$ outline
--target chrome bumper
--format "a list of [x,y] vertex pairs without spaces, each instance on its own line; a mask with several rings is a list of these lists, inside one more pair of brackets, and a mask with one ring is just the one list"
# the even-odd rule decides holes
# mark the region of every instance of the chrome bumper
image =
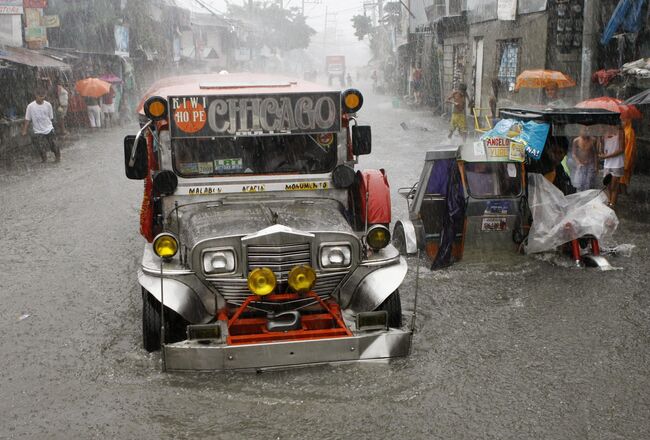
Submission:
[[394,358],[408,356],[410,349],[412,332],[396,329],[385,331],[361,333],[350,337],[283,342],[264,343],[230,346],[220,343],[208,344],[194,340],[188,340],[163,346],[167,371],[215,371],[238,370],[259,370],[286,367],[295,367],[313,364],[320,364]]

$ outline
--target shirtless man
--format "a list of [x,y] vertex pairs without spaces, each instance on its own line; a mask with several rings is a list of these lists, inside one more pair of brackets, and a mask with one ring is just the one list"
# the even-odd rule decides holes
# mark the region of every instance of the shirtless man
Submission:
[[596,138],[588,135],[585,128],[582,128],[579,137],[575,138],[573,142],[572,152],[572,156],[576,166],[573,184],[579,192],[591,189],[596,173],[598,165],[598,153],[597,149]]
[[465,112],[467,95],[467,86],[464,84],[460,84],[458,89],[454,89],[452,93],[447,97],[446,102],[453,103],[452,114],[450,124],[450,131],[447,138],[451,139],[455,130],[457,129],[465,142],[467,135],[467,131],[466,116]]

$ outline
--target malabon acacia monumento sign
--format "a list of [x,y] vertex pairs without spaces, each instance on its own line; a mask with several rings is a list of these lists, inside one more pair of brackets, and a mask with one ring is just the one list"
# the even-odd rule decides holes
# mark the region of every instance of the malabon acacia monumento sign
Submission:
[[336,132],[340,130],[340,94],[334,93],[242,95],[212,96],[169,96],[171,135],[176,138],[199,137],[221,137],[241,135],[254,135],[320,133]]

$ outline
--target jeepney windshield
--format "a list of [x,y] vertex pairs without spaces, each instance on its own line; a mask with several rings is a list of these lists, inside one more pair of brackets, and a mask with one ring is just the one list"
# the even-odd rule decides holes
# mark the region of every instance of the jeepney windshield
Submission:
[[309,174],[330,172],[337,164],[337,137],[335,133],[308,135],[254,136],[173,139],[172,143],[174,166],[177,173],[184,177],[215,175],[289,173]]
[[515,197],[521,194],[522,186],[521,182],[520,167],[519,163],[507,162],[464,162],[464,168],[469,195],[474,198],[502,198]]

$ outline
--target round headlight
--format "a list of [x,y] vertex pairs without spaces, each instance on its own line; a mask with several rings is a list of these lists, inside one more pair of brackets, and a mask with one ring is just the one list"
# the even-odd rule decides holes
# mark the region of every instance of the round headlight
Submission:
[[169,233],[162,233],[155,237],[153,244],[153,248],[155,253],[158,257],[165,258],[171,258],[177,253],[178,247],[178,242],[175,236]]
[[375,225],[369,228],[366,238],[367,245],[374,250],[378,250],[384,248],[389,244],[390,240],[390,231],[385,226],[381,225]]
[[267,268],[256,268],[248,274],[248,286],[250,291],[254,294],[260,296],[264,296],[272,293],[275,288],[277,283],[275,275],[271,269]]
[[343,111],[346,113],[355,113],[360,110],[363,104],[363,97],[359,90],[353,89],[348,89],[342,93],[342,97]]
[[314,270],[310,267],[306,265],[294,267],[290,272],[288,276],[288,284],[294,291],[303,293],[311,290],[315,283],[316,279],[316,274]]
[[153,120],[159,120],[163,119],[167,117],[167,101],[163,98],[159,96],[152,96],[145,101],[144,105],[144,109],[145,115],[149,118]]

